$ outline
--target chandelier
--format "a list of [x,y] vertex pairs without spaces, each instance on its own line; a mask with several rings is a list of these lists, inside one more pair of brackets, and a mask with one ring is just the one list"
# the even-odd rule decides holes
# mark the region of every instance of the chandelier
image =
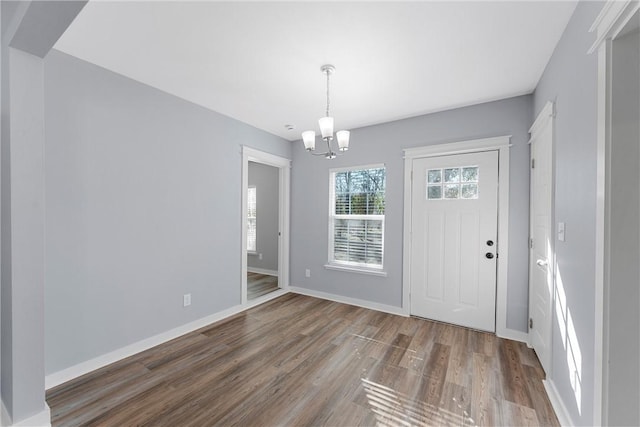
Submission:
[[315,156],[323,156],[328,159],[333,159],[340,153],[348,150],[350,133],[349,131],[343,130],[336,132],[337,146],[337,152],[332,147],[334,124],[334,119],[329,114],[330,99],[329,90],[330,75],[335,72],[335,66],[328,64],[322,66],[321,70],[326,76],[327,83],[326,98],[326,116],[319,119],[318,121],[322,139],[327,143],[327,151],[323,153],[315,153],[315,146],[316,132],[312,130],[302,132],[302,137],[305,149]]

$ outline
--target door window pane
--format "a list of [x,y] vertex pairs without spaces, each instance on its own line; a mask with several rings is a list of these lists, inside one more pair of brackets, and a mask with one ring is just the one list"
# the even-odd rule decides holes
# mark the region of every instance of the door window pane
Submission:
[[442,197],[442,186],[440,185],[431,185],[427,187],[427,198],[430,199],[441,199]]
[[460,168],[446,168],[448,169],[444,169],[444,174],[446,184],[447,183],[459,182],[460,180]]
[[459,197],[459,185],[457,184],[448,184],[444,186],[444,198],[447,199],[458,199]]
[[427,182],[430,184],[437,183],[441,183],[442,179],[442,170],[440,169],[430,169],[432,170],[428,170],[427,177]]
[[431,200],[446,199],[446,200],[467,199],[477,199],[479,196],[479,166],[462,166],[464,167],[437,169],[428,169],[426,179],[427,183],[426,197]]
[[461,197],[464,199],[477,199],[478,197],[478,185],[477,183],[473,183],[471,184],[462,184],[461,189]]
[[465,167],[463,168],[462,169],[462,182],[478,182],[478,167]]

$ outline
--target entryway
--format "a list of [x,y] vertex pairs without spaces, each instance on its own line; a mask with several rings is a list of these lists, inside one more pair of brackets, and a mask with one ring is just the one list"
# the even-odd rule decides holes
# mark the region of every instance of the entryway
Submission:
[[409,291],[407,306],[410,314],[421,317],[490,332],[506,329],[506,283],[508,211],[508,159],[509,137],[499,137],[405,150],[405,171],[408,175],[408,186],[405,180],[405,290]]
[[243,305],[255,305],[288,292],[289,232],[289,202],[290,160],[244,146],[243,151],[242,201],[242,284],[241,301]]

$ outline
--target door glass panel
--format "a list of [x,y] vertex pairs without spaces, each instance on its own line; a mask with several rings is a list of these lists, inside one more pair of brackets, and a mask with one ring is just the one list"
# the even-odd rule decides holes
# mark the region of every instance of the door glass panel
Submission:
[[473,183],[471,184],[462,184],[461,189],[461,198],[466,199],[477,199],[478,197],[478,187],[477,183]]
[[459,185],[457,184],[446,184],[444,190],[444,198],[447,199],[458,199],[459,197]]
[[428,174],[427,182],[430,184],[437,183],[441,183],[442,177],[442,170],[440,169],[430,169],[432,170],[428,170],[427,176]]
[[430,199],[441,199],[442,197],[442,187],[439,185],[429,185],[427,191],[427,198]]
[[446,168],[448,169],[444,169],[444,172],[445,182],[449,183],[458,182],[460,181],[460,168]]
[[464,167],[466,168],[462,168],[462,182],[478,182],[478,167]]
[[427,186],[426,197],[431,200],[445,199],[449,200],[460,199],[478,199],[478,194],[479,166],[464,166],[464,167],[437,169],[428,169],[426,175]]

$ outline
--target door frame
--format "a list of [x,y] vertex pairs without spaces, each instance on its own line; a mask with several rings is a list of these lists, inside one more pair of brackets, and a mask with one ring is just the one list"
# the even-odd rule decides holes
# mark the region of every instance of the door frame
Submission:
[[[241,302],[242,306],[247,307],[254,306],[289,292],[289,253],[290,239],[289,235],[290,225],[290,180],[291,160],[242,145],[241,224]],[[250,161],[276,167],[279,171],[279,220],[278,269],[278,285],[280,289],[255,299],[249,302],[247,296],[247,222],[248,170]]]
[[609,306],[610,278],[609,274],[610,258],[610,241],[611,225],[610,220],[612,209],[610,198],[611,173],[612,119],[612,49],[614,40],[618,37],[626,25],[640,9],[640,3],[636,1],[620,1],[608,0],[588,31],[596,34],[596,39],[587,53],[592,54],[597,52],[598,68],[597,94],[596,207],[595,299],[594,324],[594,387],[593,420],[595,425],[605,425],[608,420],[609,392],[608,388],[609,374],[608,366],[609,352],[609,338],[608,333],[610,326],[609,312],[613,308]]
[[506,324],[508,263],[509,186],[509,152],[511,135],[490,138],[470,140],[404,149],[404,215],[403,238],[403,286],[402,309],[405,315],[410,315],[410,306],[412,219],[412,168],[414,159],[447,155],[464,154],[493,150],[498,151],[498,231],[497,248],[499,253],[496,282],[496,336],[515,339],[521,341],[526,341],[526,334],[508,329]]
[[[557,272],[556,251],[555,186],[555,129],[554,125],[555,111],[555,106],[554,102],[548,101],[540,112],[529,130],[530,137],[529,142],[530,161],[533,161],[532,144],[542,130],[549,126],[551,127],[551,139],[550,143],[551,159],[551,164],[549,170],[550,175],[549,180],[551,187],[551,192],[550,211],[549,215],[550,221],[550,254],[549,265],[551,269],[552,285],[551,293],[549,303],[549,316],[544,325],[542,325],[547,331],[548,342],[546,343],[549,354],[545,355],[545,364],[543,365],[547,378],[551,378],[552,374],[553,340],[552,336],[553,314],[553,308],[555,303],[556,291],[556,276]],[[534,180],[530,173],[529,216],[529,273],[528,277],[529,291],[529,305],[528,322],[531,318],[531,298],[533,251],[531,244],[533,236],[533,223],[532,219],[534,213],[532,200]],[[528,337],[528,345],[532,347],[532,342],[529,328],[527,333]],[[530,163],[530,172],[533,167],[533,163]]]

